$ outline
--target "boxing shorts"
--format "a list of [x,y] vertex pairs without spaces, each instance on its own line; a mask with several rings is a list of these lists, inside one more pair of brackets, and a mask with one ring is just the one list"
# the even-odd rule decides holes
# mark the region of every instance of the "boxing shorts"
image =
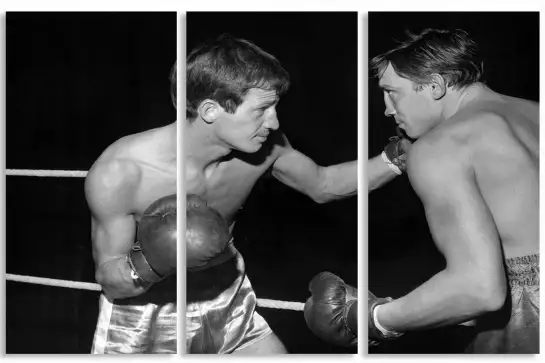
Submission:
[[186,278],[187,283],[186,326],[186,353],[193,354],[219,354],[232,353],[253,344],[269,335],[272,331],[264,319],[256,311],[257,299],[249,280],[245,273],[244,260],[231,241],[228,247],[234,249],[234,258],[222,264],[202,272],[194,273],[188,272]]
[[503,309],[476,320],[476,337],[466,351],[468,353],[482,353],[486,354],[501,353],[518,353],[539,354],[539,254],[507,259],[505,261],[511,297]]
[[130,354],[152,353],[175,354],[177,350],[176,276],[173,275],[155,284],[143,294],[132,298],[122,299],[117,299],[111,302],[102,294],[100,298],[99,317],[93,341],[92,354],[117,354],[121,353]]

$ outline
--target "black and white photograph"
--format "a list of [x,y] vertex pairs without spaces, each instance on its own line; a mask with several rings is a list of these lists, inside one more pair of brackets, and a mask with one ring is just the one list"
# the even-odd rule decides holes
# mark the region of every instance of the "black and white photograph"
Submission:
[[6,354],[48,354],[177,353],[176,274],[176,73],[176,12],[6,12],[6,297]]
[[367,174],[369,188],[368,232],[368,353],[375,354],[539,354],[539,12],[405,12],[370,12],[368,20],[368,128],[369,134]]
[[308,353],[321,354],[357,354],[357,227],[357,144],[358,12],[188,12],[186,16],[186,122],[184,126],[185,184],[187,196],[186,245],[187,260],[186,289],[186,354],[231,354],[262,355]]

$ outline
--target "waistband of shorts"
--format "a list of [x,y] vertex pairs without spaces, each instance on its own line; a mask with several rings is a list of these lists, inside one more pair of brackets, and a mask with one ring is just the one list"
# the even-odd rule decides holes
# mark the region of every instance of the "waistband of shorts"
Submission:
[[509,281],[511,285],[539,285],[539,254],[534,254],[525,256],[510,258],[505,260]]

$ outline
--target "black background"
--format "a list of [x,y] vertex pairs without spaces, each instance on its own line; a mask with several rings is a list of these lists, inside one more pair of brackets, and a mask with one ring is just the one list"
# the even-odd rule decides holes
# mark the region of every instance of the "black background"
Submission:
[[[176,59],[176,13],[8,13],[6,23],[7,61],[6,168],[11,169],[43,169],[88,170],[106,147],[123,136],[175,122],[176,114],[170,98],[169,72]],[[94,265],[91,252],[90,217],[83,191],[84,178],[41,178],[8,176],[6,184],[6,222],[7,226],[6,273],[94,282]],[[89,353],[98,313],[98,292],[6,282],[6,353]]]
[[[484,82],[497,92],[512,96],[539,101],[539,13],[422,13],[369,13],[369,58],[373,57],[397,46],[397,42],[406,40],[405,30],[417,33],[426,28],[453,29],[463,29],[477,42],[484,56]],[[422,205],[412,189],[405,175],[369,195],[369,289],[379,296],[401,297],[442,269],[445,263],[443,258],[436,249],[430,236]],[[429,332],[407,334],[398,341],[369,350],[373,353],[459,353],[471,336],[471,331],[462,327],[435,329]],[[395,134],[395,123],[384,116],[384,104],[382,94],[375,79],[369,79],[369,156],[378,155],[388,141],[388,137]]]
[[[290,74],[291,86],[287,94],[282,97],[277,108],[280,128],[287,136],[292,146],[310,157],[320,165],[329,165],[357,159],[357,13],[191,13],[187,15],[187,46],[188,52],[203,41],[226,33],[249,40],[276,57]],[[326,204],[317,204],[305,196],[271,178],[262,178],[254,188],[235,226],[235,243],[245,260],[248,275],[259,298],[304,302],[309,297],[308,284],[313,276],[322,271],[331,271],[353,285],[357,285],[357,197]],[[323,342],[313,335],[306,326],[302,312],[295,311],[257,308],[291,353],[356,353],[355,349],[340,348]]]

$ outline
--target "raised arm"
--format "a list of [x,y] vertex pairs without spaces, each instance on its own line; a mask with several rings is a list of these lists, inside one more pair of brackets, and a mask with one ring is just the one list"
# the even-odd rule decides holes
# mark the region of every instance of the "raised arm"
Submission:
[[320,166],[308,157],[290,146],[284,135],[281,136],[283,140],[279,149],[279,157],[273,165],[272,173],[278,180],[291,187],[307,195],[318,203],[323,203],[348,197],[357,194],[357,160],[326,167]]
[[377,321],[386,329],[400,332],[456,324],[472,319],[482,314],[500,309],[505,302],[507,290],[507,285],[504,273],[501,245],[494,221],[476,183],[474,170],[471,165],[471,155],[470,147],[453,140],[444,140],[433,143],[416,143],[409,154],[409,174],[413,187],[422,200],[432,235],[438,248],[446,258],[447,265],[445,269],[407,295],[392,302],[380,306],[376,313]]
[[104,163],[96,163],[89,172],[85,182],[85,194],[92,218],[92,233],[93,253],[96,269],[95,276],[97,282],[101,285],[106,296],[113,299],[124,298],[138,295],[144,292],[145,288],[136,284],[131,276],[131,270],[127,259],[127,255],[134,242],[136,231],[136,223],[132,214],[132,207],[138,182],[140,177],[140,171],[133,163],[122,161],[111,161]]

